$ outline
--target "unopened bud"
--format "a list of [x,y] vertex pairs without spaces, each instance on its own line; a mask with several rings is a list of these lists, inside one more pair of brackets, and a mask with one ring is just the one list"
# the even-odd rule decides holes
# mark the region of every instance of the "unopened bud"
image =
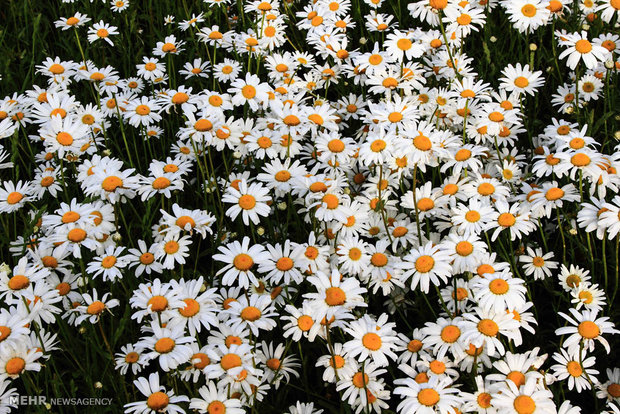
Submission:
[[532,42],[529,46],[530,51],[536,51],[538,47],[537,46],[537,45],[533,43]]
[[620,130],[619,130],[615,132],[614,135],[615,139],[620,141]]
[[607,60],[605,63],[605,67],[608,69],[613,69],[615,65],[613,60]]
[[83,326],[79,328],[79,333],[82,334],[86,333],[87,330],[86,327]]
[[582,26],[582,30],[586,30],[585,31],[589,30],[590,26],[589,24],[585,24],[585,22]]
[[365,37],[361,37],[358,42],[360,43],[358,44],[365,45],[367,43],[367,39]]
[[112,235],[112,240],[116,243],[118,243],[122,241],[122,235],[119,233],[117,232]]
[[236,160],[237,159],[241,158],[241,153],[239,151],[235,151],[233,154],[233,156]]
[[106,149],[102,151],[103,155],[106,156],[110,156],[111,154],[111,150],[107,149]]
[[573,106],[569,106],[565,108],[565,113],[570,114],[572,114],[574,112],[574,108]]
[[277,208],[282,211],[286,210],[287,206],[286,202],[282,202],[277,204]]
[[494,36],[491,36],[489,39],[489,40],[491,43],[495,43],[497,40],[498,39]]
[[261,226],[257,228],[256,231],[259,236],[263,236],[265,232],[265,229]]
[[203,283],[200,288],[200,293],[202,293],[202,292],[206,291],[207,287],[204,283]]
[[103,388],[103,384],[101,382],[97,381],[96,383],[95,381],[94,387],[97,389],[101,389]]

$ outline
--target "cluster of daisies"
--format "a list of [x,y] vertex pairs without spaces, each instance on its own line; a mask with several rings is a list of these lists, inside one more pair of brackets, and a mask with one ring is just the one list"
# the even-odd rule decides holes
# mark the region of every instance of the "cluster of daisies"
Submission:
[[[618,83],[620,37],[610,28],[620,17],[618,0],[414,1],[406,6],[413,27],[401,27],[391,3],[385,0],[292,2],[205,0],[207,10],[177,24],[170,15],[164,23],[180,28],[133,61],[131,74],[87,59],[89,46],[80,44],[80,32],[86,29],[89,43],[112,44],[119,27],[76,13],[54,22],[60,32],[75,31],[78,56],[48,58],[35,68],[41,85],[0,100],[0,219],[24,231],[6,248],[12,257],[0,270],[0,413],[10,412],[24,375],[49,368],[44,363],[60,350],[61,325],[75,333],[92,324],[115,367],[115,382],[127,383],[136,399],[121,401],[126,413],[212,413],[277,412],[320,414],[323,408],[349,406],[354,413],[393,411],[401,413],[561,413],[620,412],[620,368],[613,366],[615,323],[609,318],[618,288],[618,274],[606,257],[620,236],[620,147],[593,131],[595,101],[606,99]],[[553,27],[551,40],[559,60],[545,73],[527,62],[506,63],[498,80],[481,77],[466,50],[477,45],[470,40],[496,11],[524,36]],[[548,99],[558,113],[540,116],[547,125],[535,131],[524,110],[554,76],[565,79]],[[127,315],[123,344],[110,342],[103,325]],[[128,1],[111,1],[114,17],[132,12]],[[273,399],[285,388],[295,397],[284,406],[272,407]],[[29,158],[36,167],[30,172],[14,168]],[[594,260],[594,245],[603,246],[602,260]]]

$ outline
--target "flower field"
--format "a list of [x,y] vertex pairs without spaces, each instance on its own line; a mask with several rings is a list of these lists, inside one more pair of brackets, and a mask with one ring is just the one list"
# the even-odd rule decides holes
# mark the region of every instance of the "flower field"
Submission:
[[347,413],[620,414],[620,194],[620,0],[174,0],[12,0],[0,9],[0,363],[0,413],[288,413],[292,414]]

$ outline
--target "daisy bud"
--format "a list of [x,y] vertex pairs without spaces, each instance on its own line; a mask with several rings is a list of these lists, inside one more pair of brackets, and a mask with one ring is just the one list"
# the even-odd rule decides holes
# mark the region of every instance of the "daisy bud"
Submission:
[[46,402],[45,405],[45,407],[48,411],[52,409],[52,405],[51,404]]
[[491,36],[489,40],[490,40],[491,43],[495,43],[497,40],[498,39],[494,36]]
[[79,333],[82,334],[86,333],[87,330],[85,326],[82,326],[81,328],[80,326]]
[[86,277],[78,277],[77,279],[77,283],[78,287],[83,287],[87,285],[88,281]]
[[566,107],[565,112],[565,113],[570,114],[572,114],[574,112],[574,108],[575,107],[570,106]]
[[97,381],[98,382],[95,382],[94,386],[96,389],[100,389],[103,388],[103,384],[101,382]]
[[265,229],[261,226],[256,229],[257,234],[260,236],[264,235],[265,231]]
[[400,294],[393,298],[394,302],[397,303],[404,302],[406,299],[404,295]]
[[620,115],[616,115],[615,118],[616,121],[620,121]]
[[577,229],[573,228],[572,227],[569,231],[569,234],[574,236],[578,234],[578,233]]
[[533,43],[532,42],[529,46],[530,51],[536,51],[537,49],[537,45]]
[[9,274],[11,271],[11,270],[10,266],[5,263],[2,263],[0,266],[0,272]]
[[551,73],[553,71],[553,67],[552,66],[548,66],[546,69],[547,74],[548,73]]
[[241,158],[241,153],[237,151],[236,150],[233,154],[233,156],[236,160],[237,159]]
[[612,60],[607,60],[605,63],[605,67],[608,69],[613,69],[615,65],[614,66],[614,61]]
[[591,25],[585,24],[583,24],[582,27],[582,29],[586,31],[589,30],[590,26]]
[[614,135],[615,139],[620,141],[620,130],[619,130],[615,132]]
[[277,208],[282,211],[286,210],[287,206],[286,202],[280,202],[282,203],[278,203]]
[[350,188],[347,187],[343,189],[343,192],[348,195],[348,194],[352,193],[351,192]]
[[110,156],[111,154],[111,150],[107,149],[106,149],[102,151],[103,155],[106,156]]
[[358,42],[360,43],[358,44],[365,45],[367,43],[367,39],[365,37],[361,37]]
[[212,191],[210,187],[205,187],[205,192],[208,194],[210,194]]
[[203,283],[200,288],[200,293],[202,293],[202,292],[206,291],[207,287],[204,283]]
[[122,238],[121,234],[117,232],[112,235],[112,240],[116,243],[117,243],[121,242]]
[[556,380],[555,376],[549,373],[545,373],[544,371],[540,373],[542,373],[544,377],[544,379],[546,384],[549,385],[553,384]]
[[33,232],[36,233],[39,231],[39,226],[34,226],[33,228]]

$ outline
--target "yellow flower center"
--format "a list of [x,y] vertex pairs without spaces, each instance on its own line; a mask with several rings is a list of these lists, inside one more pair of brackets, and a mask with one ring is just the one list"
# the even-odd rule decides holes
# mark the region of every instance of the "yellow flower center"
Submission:
[[518,414],[530,414],[534,413],[536,409],[536,405],[534,401],[531,397],[524,395],[520,395],[514,399],[513,407]]
[[325,302],[330,306],[339,306],[344,304],[346,300],[346,294],[341,288],[337,287],[331,287],[326,290],[325,295]]
[[423,273],[427,273],[431,271],[433,269],[435,262],[434,258],[428,255],[421,255],[415,262],[415,267],[418,272]]
[[157,391],[149,396],[147,399],[147,406],[152,410],[157,412],[167,407],[169,403],[169,399],[168,395],[161,391]]
[[241,253],[236,256],[233,261],[233,265],[239,270],[243,271],[247,271],[252,267],[254,263],[252,257],[247,254],[243,253]]
[[440,399],[439,393],[435,390],[431,388],[426,388],[421,390],[420,390],[417,396],[419,403],[427,407],[431,407],[438,403]]

